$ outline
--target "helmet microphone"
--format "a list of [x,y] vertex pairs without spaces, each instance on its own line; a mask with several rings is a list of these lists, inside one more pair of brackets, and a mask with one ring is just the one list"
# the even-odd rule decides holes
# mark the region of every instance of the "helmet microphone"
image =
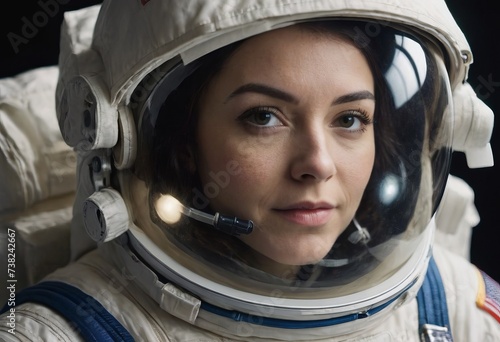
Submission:
[[234,216],[222,215],[217,212],[213,215],[184,205],[171,195],[163,195],[155,202],[155,208],[160,218],[167,223],[175,223],[180,219],[181,214],[200,222],[213,226],[215,229],[230,235],[237,236],[241,234],[248,235],[253,231],[253,222],[250,220],[244,220]]

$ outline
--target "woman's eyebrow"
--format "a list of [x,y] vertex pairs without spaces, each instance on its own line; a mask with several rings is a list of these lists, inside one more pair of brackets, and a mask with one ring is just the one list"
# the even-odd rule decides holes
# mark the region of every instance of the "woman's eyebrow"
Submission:
[[231,99],[239,95],[246,93],[256,93],[261,94],[282,100],[288,102],[295,104],[299,104],[299,100],[293,95],[281,90],[267,85],[256,83],[249,83],[241,86],[234,91],[228,96],[224,102],[225,103]]
[[337,98],[332,102],[332,106],[335,105],[363,100],[375,100],[375,97],[373,93],[367,90],[362,90],[364,91],[358,91],[350,93],[340,96]]
[[[256,83],[249,83],[241,86],[234,91],[225,99],[224,103],[237,96],[246,93],[256,93],[261,94],[282,100],[294,104],[298,104],[300,100],[293,95],[277,88],[272,87],[267,85]],[[335,105],[357,101],[368,99],[369,100],[375,100],[375,96],[370,91],[366,90],[362,90],[342,95],[337,98],[332,102],[332,106]]]

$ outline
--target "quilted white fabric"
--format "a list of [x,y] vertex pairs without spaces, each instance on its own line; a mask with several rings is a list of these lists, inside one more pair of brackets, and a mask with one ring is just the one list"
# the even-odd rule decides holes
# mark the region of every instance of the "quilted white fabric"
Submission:
[[[8,233],[15,232],[15,269],[16,289],[19,290],[40,280],[52,271],[68,263],[70,252],[70,229],[76,180],[75,154],[64,142],[60,133],[55,112],[55,90],[58,77],[58,67],[52,66],[27,71],[14,77],[0,79],[0,247],[0,282],[7,284],[6,262],[14,249],[8,249]],[[7,293],[5,288],[0,291],[0,303],[6,303]]]
[[47,199],[67,194],[75,191],[75,154],[63,141],[59,129],[55,112],[55,90],[58,78],[58,67],[53,66],[28,71],[17,76],[0,80],[0,217],[22,211],[37,203]]

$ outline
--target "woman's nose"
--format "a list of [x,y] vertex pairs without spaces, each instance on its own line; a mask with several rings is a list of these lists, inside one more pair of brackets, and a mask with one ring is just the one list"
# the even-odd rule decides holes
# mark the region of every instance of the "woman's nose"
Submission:
[[302,139],[299,139],[295,145],[294,143],[294,156],[291,167],[291,175],[293,179],[300,181],[305,181],[320,182],[329,180],[337,172],[333,156],[333,148],[326,138],[326,134],[315,131],[307,134],[304,134]]

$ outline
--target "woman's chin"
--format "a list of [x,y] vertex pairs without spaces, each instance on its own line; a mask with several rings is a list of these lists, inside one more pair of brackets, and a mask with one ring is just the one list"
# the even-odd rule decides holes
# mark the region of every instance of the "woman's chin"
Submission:
[[322,247],[316,246],[316,248],[309,248],[306,250],[300,246],[290,246],[284,249],[274,250],[259,250],[257,247],[257,251],[261,254],[266,258],[279,264],[290,266],[300,266],[305,265],[314,264],[318,262],[324,258],[330,250],[333,243],[327,247]]

